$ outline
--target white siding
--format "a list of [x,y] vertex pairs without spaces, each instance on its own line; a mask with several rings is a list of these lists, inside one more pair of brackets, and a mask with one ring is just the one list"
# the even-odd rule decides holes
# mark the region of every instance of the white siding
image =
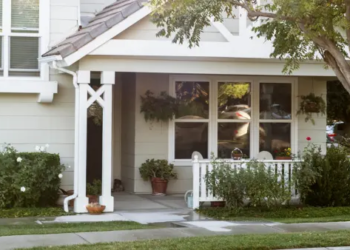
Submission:
[[81,14],[87,16],[92,16],[94,15],[108,5],[114,3],[112,2],[116,2],[116,0],[80,0],[81,2]]
[[[299,151],[303,151],[303,150],[308,144],[307,137],[311,137],[311,142],[317,145],[321,146],[323,153],[327,152],[326,151],[326,129],[327,121],[326,116],[318,115],[313,115],[315,122],[315,126],[310,121],[306,123],[305,121],[305,117],[301,115],[298,118],[298,137]],[[317,95],[322,95],[322,96],[326,102],[327,96],[327,84],[325,80],[321,80],[316,78],[312,78],[300,77],[299,80],[299,84],[298,88],[299,95],[307,95],[310,93],[314,93]]]

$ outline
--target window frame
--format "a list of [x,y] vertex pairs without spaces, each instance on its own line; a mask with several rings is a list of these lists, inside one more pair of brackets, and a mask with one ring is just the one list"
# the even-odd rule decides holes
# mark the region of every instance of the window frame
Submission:
[[[0,39],[2,39],[2,58],[0,58],[2,67],[3,74],[0,78],[0,80],[28,80],[37,81],[38,79],[48,81],[49,79],[49,67],[47,63],[42,63],[38,62],[38,71],[40,74],[40,76],[9,76],[10,71],[14,72],[19,70],[15,69],[10,70],[10,41],[11,37],[36,37],[39,39],[38,46],[38,58],[49,48],[50,16],[50,1],[46,0],[39,0],[39,26],[38,33],[14,32],[11,26],[12,18],[11,14],[12,10],[12,0],[0,0],[3,2],[2,7],[2,24],[3,22],[2,28],[0,31]],[[32,70],[26,69],[22,71],[34,72]],[[33,29],[28,29],[26,30],[30,31]]]
[[[209,97],[208,142],[208,152],[209,158],[212,152],[217,156],[218,154],[218,123],[250,123],[250,158],[255,158],[259,152],[259,143],[253,143],[259,141],[259,128],[261,120],[264,122],[281,123],[291,123],[291,143],[292,153],[294,154],[298,152],[298,119],[296,115],[297,108],[298,78],[296,77],[268,77],[264,76],[260,77],[252,76],[222,76],[188,75],[169,75],[169,95],[175,97],[175,83],[178,81],[196,81],[201,82],[205,81],[209,82],[209,88],[210,92]],[[218,84],[221,82],[247,82],[251,83],[251,120],[218,119]],[[259,110],[260,106],[260,87],[261,83],[272,83],[291,84],[292,108],[292,119],[280,120],[266,120],[260,119],[260,114]],[[169,122],[168,153],[168,161],[177,166],[192,166],[192,159],[175,159],[175,122],[182,122],[182,120],[175,120],[175,119]],[[197,122],[204,121],[204,119],[199,120],[192,120],[192,122]]]

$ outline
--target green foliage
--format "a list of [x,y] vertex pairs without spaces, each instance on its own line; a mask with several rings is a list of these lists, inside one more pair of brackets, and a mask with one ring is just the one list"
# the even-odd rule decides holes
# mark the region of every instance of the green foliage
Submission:
[[326,114],[326,104],[322,97],[321,96],[317,96],[313,93],[311,93],[305,96],[304,95],[300,96],[301,100],[299,107],[299,109],[297,112],[298,115],[302,114],[306,115],[305,119],[305,123],[306,122],[310,120],[314,125],[316,123],[315,122],[312,116],[313,113],[320,113],[324,115]]
[[102,184],[101,180],[97,180],[95,179],[92,184],[88,183],[87,182],[86,189],[86,194],[89,195],[93,195],[97,196],[102,194]]
[[286,203],[291,199],[291,193],[289,188],[283,181],[279,181],[283,176],[281,172],[275,172],[275,170],[268,167],[263,163],[260,163],[256,161],[250,161],[247,165],[247,169],[232,167],[229,162],[214,159],[212,163],[214,167],[213,171],[208,173],[205,178],[206,180],[208,189],[216,196],[226,201],[226,206],[231,208],[236,207],[243,207],[245,200],[249,200],[249,205],[261,207],[276,207]]
[[241,99],[245,96],[249,94],[250,90],[250,83],[246,83],[242,82],[243,83],[228,83],[220,84],[219,87],[218,94],[218,98],[219,106],[226,104],[229,99]]
[[165,92],[161,92],[160,96],[154,96],[153,92],[147,91],[144,96],[141,96],[141,113],[144,113],[144,119],[147,121],[167,122],[175,117],[178,112],[178,106],[176,98],[170,96]]
[[160,178],[164,180],[177,179],[177,174],[174,170],[174,166],[173,164],[169,164],[167,160],[161,160],[149,159],[144,163],[143,163],[139,169],[141,177],[146,181],[151,180],[153,179],[151,178]]
[[61,208],[63,207],[54,207],[34,208],[20,208],[16,207],[18,208],[4,209],[0,209],[0,218],[11,218],[32,217],[47,217],[56,216],[71,215],[75,213],[68,213],[68,214]]
[[19,153],[12,147],[6,146],[4,151],[0,152],[0,208],[48,206],[56,205],[55,204],[58,198],[60,182],[59,176],[64,170],[64,166],[60,162],[60,157],[56,154],[50,154],[45,152],[27,153]]
[[340,147],[331,146],[327,151],[326,155],[321,155],[321,149],[311,144],[304,152],[303,157],[303,162],[298,164],[296,177],[298,180],[298,191],[300,189],[301,197],[305,204],[316,206],[346,206],[350,205],[350,161],[346,149],[340,146]]

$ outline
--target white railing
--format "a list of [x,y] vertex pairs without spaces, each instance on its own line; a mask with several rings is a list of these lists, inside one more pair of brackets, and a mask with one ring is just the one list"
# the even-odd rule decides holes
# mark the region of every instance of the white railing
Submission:
[[[210,160],[200,160],[196,154],[193,161],[193,209],[199,208],[201,202],[223,201],[221,199],[214,196],[207,187],[205,179],[206,174],[212,172],[215,167]],[[270,168],[278,173],[282,174],[284,181],[284,185],[291,190],[292,198],[293,199],[299,198],[297,192],[291,181],[294,167],[296,161],[288,160],[259,160],[256,162],[263,163],[268,168]],[[242,169],[247,168],[247,166],[250,161],[248,160],[230,160],[225,162],[225,164],[231,164],[232,168]]]

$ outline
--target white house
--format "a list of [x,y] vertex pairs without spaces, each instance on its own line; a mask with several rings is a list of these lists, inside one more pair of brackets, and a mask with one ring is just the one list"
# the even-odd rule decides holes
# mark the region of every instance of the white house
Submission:
[[[236,18],[226,18],[223,23],[212,22],[203,32],[200,46],[192,49],[185,45],[173,44],[170,39],[156,37],[157,28],[150,20],[151,10],[144,5],[144,0],[0,0],[0,141],[10,143],[21,151],[32,151],[36,145],[50,144],[49,152],[60,154],[63,163],[73,166],[64,173],[63,189],[75,189],[75,212],[85,212],[87,201],[85,188],[89,162],[88,157],[99,153],[87,150],[87,108],[97,101],[103,108],[102,149],[102,167],[103,193],[100,201],[107,206],[107,211],[113,210],[113,199],[111,195],[112,179],[121,179],[127,191],[135,193],[151,193],[151,185],[140,178],[138,169],[145,160],[151,158],[166,159],[175,164],[180,179],[169,183],[168,193],[182,193],[192,188],[192,151],[198,151],[207,159],[211,153],[227,159],[231,150],[238,146],[248,157],[255,158],[260,151],[271,151],[280,147],[290,147],[295,154],[307,145],[306,137],[311,137],[313,142],[326,148],[326,117],[316,117],[316,124],[305,123],[303,116],[296,116],[299,95],[313,93],[326,97],[326,81],[335,77],[333,72],[324,68],[321,62],[306,62],[292,74],[287,76],[282,73],[284,62],[269,58],[272,47],[271,43],[255,37],[250,30],[253,24],[248,20],[245,11],[237,9]],[[167,123],[146,123],[140,111],[140,96],[149,90],[158,95],[163,90],[174,96],[198,99],[195,95],[191,96],[195,87],[203,90],[201,109]],[[241,87],[245,89],[243,94],[222,100],[224,86],[230,88]],[[93,81],[102,85],[99,89],[89,86]]]

